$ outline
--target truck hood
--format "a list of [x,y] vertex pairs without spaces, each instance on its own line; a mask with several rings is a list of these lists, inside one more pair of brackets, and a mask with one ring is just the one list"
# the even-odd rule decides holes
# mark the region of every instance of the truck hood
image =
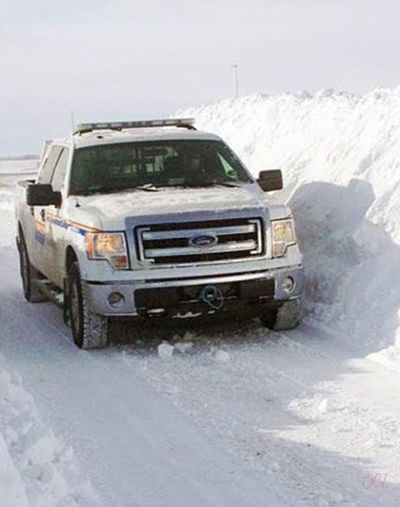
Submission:
[[243,214],[265,216],[270,208],[272,218],[276,215],[285,216],[289,213],[287,206],[278,205],[274,200],[264,194],[257,184],[246,184],[236,187],[225,187],[221,186],[192,188],[164,188],[157,191],[146,191],[140,190],[123,192],[112,194],[99,194],[78,198],[80,211],[97,219],[101,227],[105,230],[121,230],[125,228],[127,220],[138,222],[142,221],[147,222],[153,217],[157,218],[185,214],[194,215],[198,213],[203,216],[207,211],[211,214],[231,212],[239,212]]

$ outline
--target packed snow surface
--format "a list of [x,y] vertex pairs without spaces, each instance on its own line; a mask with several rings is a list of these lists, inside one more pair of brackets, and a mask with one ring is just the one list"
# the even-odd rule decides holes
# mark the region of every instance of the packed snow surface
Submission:
[[22,298],[14,240],[15,226],[12,205],[17,175],[29,171],[25,163],[0,162],[0,256],[3,268],[0,289],[0,475],[1,507],[137,506],[264,506],[400,506],[400,269],[400,88],[357,96],[325,90],[313,96],[309,94],[243,97],[180,112],[182,116],[195,116],[197,127],[221,135],[255,174],[262,169],[282,167],[285,183],[282,197],[293,209],[308,276],[305,322],[295,331],[280,333],[267,332],[257,320],[201,328],[191,325],[185,330],[126,328],[110,349],[88,353],[75,349],[58,309],[49,304],[28,305]]

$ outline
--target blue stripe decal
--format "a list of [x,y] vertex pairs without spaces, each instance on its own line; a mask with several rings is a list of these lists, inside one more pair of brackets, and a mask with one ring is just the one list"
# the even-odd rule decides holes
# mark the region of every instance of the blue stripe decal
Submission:
[[49,223],[56,225],[64,229],[68,229],[68,224],[65,220],[59,219],[51,219],[53,220],[49,220]]
[[45,243],[45,234],[41,233],[40,232],[36,230],[35,233],[35,240],[39,242],[40,244],[44,245]]
[[82,235],[84,236],[90,231],[80,228],[68,223],[67,221],[60,219],[49,219],[48,222],[52,224],[60,227],[66,230],[71,230],[71,232],[77,233]]

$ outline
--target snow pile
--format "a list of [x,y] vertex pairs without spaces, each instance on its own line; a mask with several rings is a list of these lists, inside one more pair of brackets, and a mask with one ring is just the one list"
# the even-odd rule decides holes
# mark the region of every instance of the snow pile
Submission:
[[338,335],[365,354],[386,349],[373,357],[399,363],[400,352],[398,335],[400,300],[400,273],[398,269],[400,256],[400,87],[391,89],[379,89],[361,96],[324,90],[313,96],[307,93],[270,96],[257,95],[222,101],[216,104],[180,111],[182,116],[195,118],[197,127],[221,135],[239,155],[255,175],[260,170],[279,167],[283,170],[285,185],[283,197],[292,207],[308,273],[307,302],[311,312],[310,321],[339,331]]
[[98,505],[91,487],[76,467],[71,449],[65,446],[41,420],[31,397],[25,390],[21,383],[20,378],[10,373],[4,358],[0,355],[0,483],[1,499],[0,503],[2,507],[82,507]]

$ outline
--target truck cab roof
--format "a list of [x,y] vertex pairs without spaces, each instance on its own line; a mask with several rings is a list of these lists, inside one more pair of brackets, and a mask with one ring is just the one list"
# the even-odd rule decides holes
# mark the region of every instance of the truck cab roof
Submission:
[[118,143],[141,142],[173,140],[202,140],[219,141],[221,140],[217,135],[195,130],[178,129],[171,127],[149,127],[144,128],[126,129],[119,131],[108,129],[92,131],[91,132],[70,136],[70,138],[76,148],[105,144]]
[[74,133],[62,139],[53,140],[53,144],[60,144],[80,148],[105,144],[176,140],[222,141],[217,135],[195,130],[193,125],[194,119],[167,119],[161,120],[123,122],[87,123],[78,125]]

